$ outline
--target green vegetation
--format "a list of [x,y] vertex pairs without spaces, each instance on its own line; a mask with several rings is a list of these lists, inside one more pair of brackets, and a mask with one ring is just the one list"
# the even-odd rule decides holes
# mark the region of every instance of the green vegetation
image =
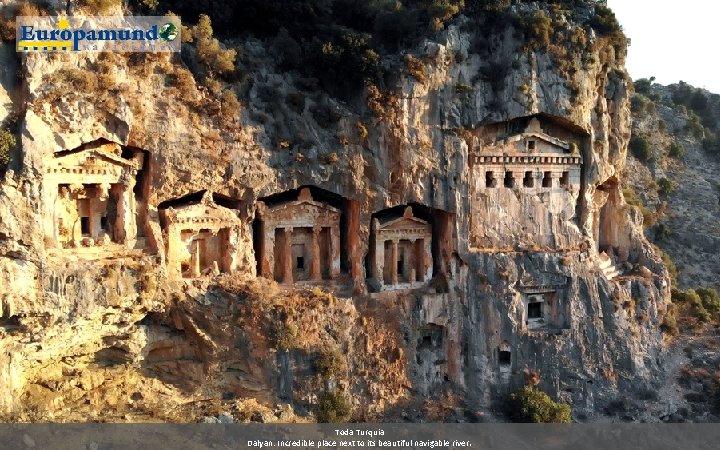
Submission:
[[297,325],[291,323],[287,324],[283,322],[276,324],[274,331],[275,343],[275,347],[279,350],[291,350],[297,347],[298,331],[299,331]]
[[670,157],[677,158],[681,158],[685,153],[685,149],[683,145],[674,140],[673,141],[669,148],[668,154]]
[[516,422],[529,423],[571,423],[571,407],[567,404],[553,401],[547,394],[532,386],[525,386],[510,395],[510,409]]
[[239,115],[240,104],[234,91],[228,90],[224,90],[221,95],[221,111],[224,119],[229,120],[235,120]]
[[667,178],[660,178],[657,183],[658,185],[658,191],[659,195],[666,197],[673,192],[676,188],[675,183]]
[[702,140],[702,144],[703,150],[711,154],[717,155],[720,154],[720,140],[715,136],[709,136]]
[[326,378],[335,378],[346,374],[347,370],[348,370],[347,361],[343,353],[339,349],[335,348],[325,347],[319,353],[316,360],[316,366],[319,373]]
[[677,84],[669,86],[672,94],[672,100],[678,110],[687,114],[688,118],[687,131],[691,134],[699,139],[703,139],[703,148],[711,154],[720,154],[720,140],[717,135],[720,135],[720,95],[710,93],[703,89],[693,87],[682,81]]
[[659,241],[667,239],[671,235],[671,231],[670,227],[666,224],[664,223],[660,223],[662,224],[658,224],[656,229],[655,236],[655,241]]
[[0,42],[11,42],[15,41],[16,35],[16,28],[15,17],[20,16],[47,16],[48,12],[46,8],[47,4],[38,4],[30,0],[26,0],[14,5],[11,4],[5,7],[0,6]]
[[186,39],[193,39],[188,42],[195,42],[198,57],[205,67],[209,74],[226,74],[235,71],[235,61],[237,54],[236,50],[232,49],[223,49],[217,39],[213,37],[213,30],[209,16],[201,13],[197,25],[189,29],[191,36]]
[[690,289],[686,291],[675,289],[672,290],[672,299],[673,303],[686,307],[690,312],[693,317],[697,318],[699,322],[706,323],[713,321],[717,322],[720,317],[720,294],[713,288],[702,288]]
[[6,129],[0,129],[0,166],[7,166],[10,160],[10,156],[12,149],[16,146],[17,142],[16,138],[13,133]]
[[444,26],[444,22],[448,20],[460,12],[464,8],[465,4],[464,0],[434,0],[431,2],[422,2],[426,12],[431,19],[432,28],[436,30],[441,30]]
[[[511,8],[521,0],[262,0],[229,0],[221,2],[201,2],[189,0],[167,0],[158,3],[157,10],[159,14],[172,11],[192,23],[207,14],[219,35],[225,37],[238,37],[238,31],[269,41],[272,55],[282,70],[295,70],[306,76],[316,78],[329,93],[352,97],[369,83],[383,88],[397,70],[396,66],[379,64],[383,56],[394,54],[401,48],[411,48],[436,31],[445,28],[452,19],[460,14],[471,17],[476,23],[475,28],[483,31],[481,48],[488,49],[491,34],[514,28],[518,36],[529,41],[525,47],[549,52],[569,66],[576,64],[570,52],[581,55],[590,43],[588,33],[592,27],[600,39],[610,39],[618,53],[624,52],[626,42],[619,24],[608,7],[593,0],[575,0],[571,1],[541,0],[541,8]],[[143,8],[152,8],[158,0],[133,0]]]
[[[645,114],[654,110],[654,104],[645,96],[636,94],[631,97],[631,112],[637,116],[641,116]],[[653,105],[650,109],[649,105]]]
[[678,270],[674,262],[670,256],[665,252],[657,247],[657,249],[660,253],[662,261],[667,268],[670,276],[672,285],[678,285]]
[[635,157],[642,162],[646,162],[650,160],[653,156],[653,154],[649,140],[645,136],[639,135],[632,137],[629,144],[629,148]]
[[631,206],[637,207],[640,211],[643,217],[643,224],[646,229],[654,225],[656,221],[656,217],[654,213],[648,208],[644,205],[642,201],[638,196],[636,192],[631,188],[624,188],[622,192],[623,192],[623,196],[627,204]]
[[635,91],[639,94],[646,96],[650,94],[650,89],[652,84],[655,80],[655,77],[651,77],[650,79],[644,79],[646,78],[639,79],[634,82]]
[[677,321],[677,306],[674,304],[670,304],[667,309],[663,317],[660,327],[663,332],[669,335],[673,336],[677,336],[679,333],[679,327]]
[[317,422],[322,423],[344,423],[348,422],[352,414],[352,405],[348,397],[337,388],[335,389],[323,392],[320,396],[314,411]]

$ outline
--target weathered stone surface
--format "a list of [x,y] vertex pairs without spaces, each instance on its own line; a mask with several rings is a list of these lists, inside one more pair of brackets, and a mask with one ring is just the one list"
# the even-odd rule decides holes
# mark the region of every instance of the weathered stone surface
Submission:
[[[101,57],[93,55],[26,55],[22,68],[26,83],[21,170],[9,172],[0,192],[0,287],[2,295],[0,350],[9,356],[1,365],[0,409],[7,412],[23,410],[22,396],[41,397],[39,385],[62,394],[66,406],[87,400],[100,412],[107,406],[138,415],[141,403],[167,420],[182,420],[150,400],[131,400],[132,389],[177,406],[201,392],[208,400],[254,398],[267,405],[286,400],[302,415],[311,409],[319,391],[335,384],[353,395],[360,419],[392,419],[404,406],[455,391],[470,410],[486,407],[523,383],[525,370],[538,374],[542,388],[590,416],[621,392],[658,382],[662,337],[659,328],[669,292],[667,272],[643,236],[640,214],[624,202],[619,183],[629,136],[628,78],[611,44],[599,39],[582,70],[567,75],[543,52],[518,53],[519,44],[510,32],[496,37],[489,52],[513,62],[505,78],[493,84],[473,76],[495,63],[473,50],[473,30],[459,22],[412,51],[423,60],[428,77],[422,82],[407,74],[384,92],[369,87],[366,105],[357,110],[308,88],[295,75],[279,71],[264,44],[254,39],[239,43],[248,80],[238,120],[228,124],[212,112],[217,102],[209,91],[191,86],[182,93],[166,80],[186,68],[162,56],[148,58],[140,67],[125,58],[114,58],[112,92],[75,92],[63,84],[61,67],[87,68]],[[50,252],[41,232],[45,223],[43,177],[48,157],[100,139],[145,151],[149,181],[142,199],[147,209],[146,247],[137,253],[84,256],[68,252]],[[343,300],[319,290],[278,293],[275,283],[256,280],[257,232],[252,230],[258,199],[308,186],[322,189],[340,210],[337,239],[332,238],[330,273],[352,280],[352,290]],[[501,188],[483,200],[481,211],[473,206],[485,177],[469,159],[481,154],[489,125],[524,120],[541,113],[577,138],[578,154],[567,165],[570,189],[549,193]],[[230,239],[235,274],[186,280],[171,276],[178,260],[159,204],[202,190],[233,198],[237,237]],[[413,289],[365,294],[372,218],[378,211],[406,205],[424,213],[432,224],[431,258],[425,260],[427,282]],[[552,327],[530,327],[528,293],[550,292]],[[327,346],[346,356],[347,372],[318,378],[314,356]],[[614,264],[643,265],[650,273],[607,275],[600,253],[612,254]],[[292,93],[304,97],[304,109],[293,109],[286,99]],[[570,138],[545,133],[557,141],[564,157]],[[276,274],[269,258],[260,265],[261,274]],[[339,117],[337,121],[320,120],[320,108]],[[240,278],[255,287],[232,290]],[[60,374],[42,374],[45,367],[62,367]],[[190,420],[225,413],[204,411]],[[264,231],[265,250],[274,238]],[[468,92],[458,92],[457,86],[470,84]],[[44,412],[62,413],[46,404]]]

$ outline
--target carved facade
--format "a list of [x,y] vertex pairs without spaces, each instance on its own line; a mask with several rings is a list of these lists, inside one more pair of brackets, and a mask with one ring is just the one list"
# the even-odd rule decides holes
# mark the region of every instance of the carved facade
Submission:
[[120,145],[113,143],[97,143],[80,150],[64,152],[48,156],[45,161],[45,172],[43,176],[44,210],[44,231],[46,246],[67,248],[82,246],[87,247],[100,246],[115,243],[131,248],[136,245],[138,207],[133,190],[138,172],[143,167],[143,154],[138,152],[130,159],[123,158]]
[[484,146],[481,151],[471,156],[471,163],[479,169],[475,173],[480,182],[479,189],[516,188],[538,192],[551,191],[560,189],[575,191],[580,188],[582,159],[576,146],[547,134],[543,131],[537,118],[533,118],[524,132]]
[[542,276],[534,278],[525,273],[520,279],[518,287],[522,296],[523,308],[523,321],[526,330],[544,330],[557,331],[567,328],[568,316],[566,297],[568,278],[561,274],[547,273]]
[[205,192],[200,201],[173,202],[177,204],[160,210],[160,218],[164,228],[168,271],[170,277],[194,278],[223,273],[232,273],[237,267],[238,244],[241,222],[237,211],[216,204],[211,193]]
[[309,188],[302,188],[296,201],[288,201],[270,206],[258,201],[259,237],[260,241],[256,257],[259,261],[259,271],[261,276],[286,284],[298,282],[319,282],[323,280],[336,280],[340,274],[340,221],[341,211],[325,203],[314,200]]
[[[581,233],[565,224],[576,215],[577,202],[580,195],[583,160],[577,144],[551,135],[544,131],[537,117],[532,117],[523,131],[505,137],[498,125],[489,126],[483,137],[485,141],[469,155],[472,179],[470,186],[471,220],[470,241],[472,248],[504,250],[514,248],[520,236],[527,245],[555,248],[574,247],[581,238]],[[574,132],[553,124],[552,129],[566,138],[578,141]]]
[[374,218],[372,228],[374,247],[371,243],[370,256],[370,275],[379,286],[379,290],[386,290],[415,288],[424,285],[432,276],[433,267],[432,252],[432,228],[429,223],[413,216],[412,207],[407,207],[402,217],[393,217],[380,220]]

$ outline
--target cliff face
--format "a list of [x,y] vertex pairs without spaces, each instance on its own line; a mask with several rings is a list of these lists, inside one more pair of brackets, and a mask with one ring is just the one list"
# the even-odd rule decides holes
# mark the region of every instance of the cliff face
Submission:
[[[662,320],[669,293],[668,273],[643,236],[641,214],[625,203],[620,187],[630,132],[629,81],[623,67],[624,49],[590,31],[586,46],[563,57],[529,47],[510,31],[486,37],[476,30],[471,19],[460,17],[406,55],[387,61],[400,68],[398,79],[384,89],[368,86],[362,104],[347,104],[324,93],[310,80],[277,68],[271,43],[250,39],[234,44],[240,51],[237,112],[193,81],[179,59],[152,55],[28,55],[23,58],[21,149],[9,166],[0,197],[2,354],[0,408],[15,417],[83,420],[69,409],[86,403],[109,420],[189,420],[218,411],[198,405],[199,397],[244,420],[245,398],[265,404],[289,403],[301,416],[314,405],[318,389],[338,387],[353,396],[357,418],[391,419],[405,409],[404,417],[449,419],[456,410],[436,411],[421,399],[445,396],[446,403],[470,410],[484,409],[531,378],[539,378],[541,388],[572,405],[578,419],[594,415],[611,400],[657,382],[661,374]],[[52,157],[103,139],[145,156],[136,204],[147,208],[137,248],[84,252],[59,246],[43,231],[49,209],[42,183]],[[343,214],[340,224],[340,281],[322,288],[344,297],[257,279],[261,248],[257,243],[256,205],[308,185],[315,199],[324,198]],[[165,202],[204,190],[229,198],[240,219],[233,274],[190,279],[170,277],[167,233],[160,214]],[[431,280],[411,289],[382,290],[369,274],[373,220],[406,205],[432,228]],[[508,150],[493,154],[493,146],[530,131],[563,149],[566,160],[504,159]],[[328,373],[318,361],[339,351],[346,365]],[[276,410],[274,415],[256,406],[263,420],[294,420],[292,413]],[[162,404],[195,404],[186,416],[176,416]],[[3,79],[5,91],[15,89],[14,80]]]
[[633,96],[636,110],[633,120],[633,134],[639,142],[647,143],[649,153],[638,156],[629,155],[626,176],[627,182],[652,217],[646,232],[647,236],[668,254],[677,267],[678,288],[717,287],[718,262],[715,250],[718,244],[716,218],[719,205],[717,184],[714,177],[717,169],[716,143],[718,108],[718,95],[683,84],[664,86],[644,80],[647,86],[640,82],[641,90]]

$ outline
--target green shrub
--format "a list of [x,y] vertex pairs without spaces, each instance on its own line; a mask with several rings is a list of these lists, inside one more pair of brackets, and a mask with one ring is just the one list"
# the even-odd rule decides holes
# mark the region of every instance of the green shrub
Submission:
[[686,131],[693,136],[697,138],[701,138],[705,135],[704,128],[699,117],[695,113],[691,112],[689,115],[689,119],[686,126]]
[[322,393],[315,408],[314,412],[318,423],[344,423],[348,422],[352,414],[352,405],[348,397],[337,388],[323,393]]
[[407,70],[409,74],[422,84],[424,84],[427,80],[427,75],[424,64],[418,59],[409,54],[404,58],[407,63]]
[[673,141],[670,146],[669,149],[668,153],[670,157],[676,158],[680,158],[685,155],[685,150],[684,146],[676,141]]
[[639,135],[637,136],[633,136],[630,141],[629,146],[632,153],[637,159],[643,162],[649,161],[653,157],[650,142],[645,136]]
[[650,88],[655,77],[649,79],[643,78],[639,79],[634,82],[635,91],[640,94],[647,95],[650,93]]
[[464,6],[464,0],[432,0],[425,5],[425,10],[430,17],[433,29],[438,30],[442,29],[444,25],[444,22],[460,12]]
[[204,63],[207,69],[212,73],[225,74],[235,71],[235,61],[237,54],[236,50],[232,49],[223,49],[217,39],[213,37],[213,31],[210,18],[206,14],[201,14],[197,25],[191,28],[192,38],[196,45],[197,54],[200,61]]
[[638,95],[633,95],[631,98],[631,110],[633,114],[639,115],[643,115],[646,111],[647,106],[649,102],[644,96]]
[[10,156],[12,149],[16,146],[17,142],[16,138],[9,130],[3,129],[0,132],[0,166],[7,166],[10,160]]
[[709,322],[711,319],[711,315],[704,306],[702,299],[695,290],[691,289],[684,291],[676,289],[672,289],[671,294],[671,298],[674,304],[687,305],[690,309],[694,317],[696,317],[700,322],[705,323]]
[[666,196],[670,194],[675,191],[676,187],[675,183],[667,178],[660,178],[657,183],[658,185],[658,193],[662,196]]
[[677,322],[677,306],[674,304],[669,304],[667,310],[663,316],[663,320],[660,327],[663,332],[672,336],[677,336],[679,333],[679,328]]
[[344,375],[348,369],[346,358],[340,350],[336,348],[325,347],[320,352],[316,360],[316,366],[319,373],[326,378],[335,378]]
[[279,323],[276,327],[274,335],[275,335],[275,347],[279,350],[291,350],[297,347],[297,343],[298,327],[294,324]]
[[[72,87],[74,92],[83,93],[95,93],[98,89],[98,82],[96,74],[74,68],[60,68],[55,74],[51,75],[52,79],[57,80],[62,83],[63,82]],[[54,85],[58,91],[60,86]]]
[[634,207],[637,207],[640,211],[643,217],[643,224],[646,229],[654,225],[656,221],[656,217],[650,209],[646,207],[638,196],[636,192],[631,188],[625,188],[621,191],[623,192],[623,196],[627,204]]
[[657,241],[661,241],[666,239],[670,237],[671,233],[671,230],[669,226],[665,223],[660,223],[659,225],[658,223],[655,233],[655,240]]
[[529,32],[529,39],[531,48],[538,49],[546,47],[550,44],[553,31],[552,20],[543,10],[538,10],[529,23],[525,25]]
[[516,422],[531,423],[571,423],[571,407],[567,404],[553,401],[547,394],[532,386],[525,386],[510,395],[511,410],[514,411],[514,418]]
[[702,140],[702,144],[703,150],[711,154],[715,155],[720,154],[720,140],[714,136],[710,136]]
[[[677,280],[678,272],[677,267],[674,262],[668,254],[660,249],[661,260],[662,258],[663,264],[667,267],[671,280],[671,284],[675,287],[678,283],[678,278]],[[666,227],[668,226],[662,224]],[[669,235],[669,230],[668,233]]]
[[720,294],[713,288],[701,288],[696,289],[695,291],[700,298],[703,306],[710,314],[717,315],[720,311]]
[[226,120],[231,121],[237,119],[239,115],[240,104],[234,91],[230,90],[226,90],[222,92],[221,99],[221,111],[223,115]]

